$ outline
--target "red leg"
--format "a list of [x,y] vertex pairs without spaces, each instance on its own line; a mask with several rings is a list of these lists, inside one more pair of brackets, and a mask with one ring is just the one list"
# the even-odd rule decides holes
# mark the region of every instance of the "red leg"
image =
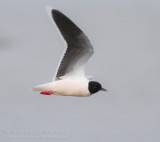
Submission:
[[53,91],[51,90],[49,91],[45,91],[41,92],[41,94],[48,95],[54,94],[53,93]]

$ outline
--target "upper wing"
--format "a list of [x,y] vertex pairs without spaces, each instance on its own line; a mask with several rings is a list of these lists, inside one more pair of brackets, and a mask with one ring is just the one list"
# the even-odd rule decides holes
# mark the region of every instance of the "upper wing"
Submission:
[[87,37],[79,27],[71,21],[71,20],[58,10],[53,9],[49,12],[51,12],[52,17],[56,24],[60,32],[65,40],[67,44],[67,49],[60,64],[59,63],[59,68],[57,69],[56,74],[54,78],[54,80],[57,80],[61,78],[59,77],[74,76],[84,76],[84,66],[87,61],[93,53],[93,48],[88,38]]

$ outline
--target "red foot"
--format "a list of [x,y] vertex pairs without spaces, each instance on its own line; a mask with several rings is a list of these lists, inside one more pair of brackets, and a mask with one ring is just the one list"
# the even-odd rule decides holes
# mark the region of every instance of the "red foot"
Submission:
[[53,93],[52,89],[51,91],[45,91],[41,92],[41,94],[48,95],[54,94]]

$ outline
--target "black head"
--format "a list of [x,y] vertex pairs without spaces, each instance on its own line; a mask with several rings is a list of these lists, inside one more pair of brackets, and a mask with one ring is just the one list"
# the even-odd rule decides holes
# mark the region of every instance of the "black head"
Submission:
[[88,89],[91,94],[93,94],[101,90],[102,91],[108,91],[106,89],[102,88],[101,84],[95,81],[90,81],[88,85]]

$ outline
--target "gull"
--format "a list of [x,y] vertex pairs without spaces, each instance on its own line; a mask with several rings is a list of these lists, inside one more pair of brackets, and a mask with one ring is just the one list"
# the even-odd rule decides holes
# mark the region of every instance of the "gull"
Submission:
[[85,65],[89,58],[93,55],[94,51],[94,50],[88,38],[84,32],[73,22],[66,16],[61,12],[49,6],[47,6],[47,11],[51,20],[58,28],[58,32],[62,35],[62,39],[66,41],[67,47],[64,53],[62,58],[59,63],[53,79],[52,82],[40,85],[33,87],[33,91],[39,91],[44,95],[50,95],[55,94],[53,95],[70,96],[87,97],[98,92],[99,91],[107,91],[106,89],[102,88],[101,84],[99,82],[89,79],[85,74]]

